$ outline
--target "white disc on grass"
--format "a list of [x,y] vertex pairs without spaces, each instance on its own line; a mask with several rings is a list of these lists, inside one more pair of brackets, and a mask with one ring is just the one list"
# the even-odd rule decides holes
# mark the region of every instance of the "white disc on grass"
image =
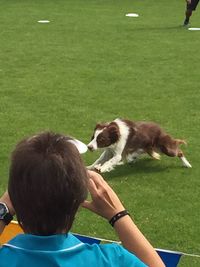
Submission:
[[200,31],[200,28],[188,28],[188,30],[195,31]]
[[128,17],[139,17],[139,15],[135,13],[129,13],[125,15]]
[[39,20],[38,23],[49,23],[51,21],[47,20]]

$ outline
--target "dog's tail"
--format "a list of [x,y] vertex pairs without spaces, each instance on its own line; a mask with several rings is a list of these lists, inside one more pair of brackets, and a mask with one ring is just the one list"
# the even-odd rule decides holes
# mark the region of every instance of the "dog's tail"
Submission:
[[178,145],[182,144],[187,145],[187,142],[184,140],[180,139],[176,139],[176,141]]

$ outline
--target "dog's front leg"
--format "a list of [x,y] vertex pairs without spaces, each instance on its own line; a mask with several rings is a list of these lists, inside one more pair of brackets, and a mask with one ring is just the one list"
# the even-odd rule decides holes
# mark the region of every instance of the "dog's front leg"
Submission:
[[104,163],[113,157],[113,155],[112,151],[108,150],[105,150],[100,156],[92,165],[88,166],[87,165],[87,169],[92,170],[96,169],[99,170]]
[[118,154],[114,156],[109,160],[107,161],[98,168],[98,171],[102,172],[100,173],[108,172],[114,169],[115,166],[118,165],[119,161],[120,162],[122,158],[122,156]]

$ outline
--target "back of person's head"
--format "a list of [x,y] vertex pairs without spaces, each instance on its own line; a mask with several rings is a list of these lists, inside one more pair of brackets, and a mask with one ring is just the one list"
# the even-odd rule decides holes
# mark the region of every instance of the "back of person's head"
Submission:
[[63,232],[64,231],[68,232],[71,227],[80,204],[87,198],[87,183],[88,179],[86,169],[76,147],[70,142],[68,137],[62,135],[49,132],[42,133],[26,139],[18,143],[12,154],[9,178],[8,190],[18,221],[26,233],[41,235],[49,235]]

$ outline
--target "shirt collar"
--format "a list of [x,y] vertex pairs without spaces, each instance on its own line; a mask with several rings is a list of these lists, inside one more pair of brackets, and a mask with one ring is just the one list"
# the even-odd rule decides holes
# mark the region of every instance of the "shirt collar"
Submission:
[[33,250],[38,251],[42,250],[43,251],[57,251],[65,249],[69,249],[76,246],[81,245],[79,244],[83,243],[71,234],[70,233],[66,234],[59,234],[48,236],[40,236],[28,234],[20,234],[8,242],[8,245],[15,246],[22,249]]

